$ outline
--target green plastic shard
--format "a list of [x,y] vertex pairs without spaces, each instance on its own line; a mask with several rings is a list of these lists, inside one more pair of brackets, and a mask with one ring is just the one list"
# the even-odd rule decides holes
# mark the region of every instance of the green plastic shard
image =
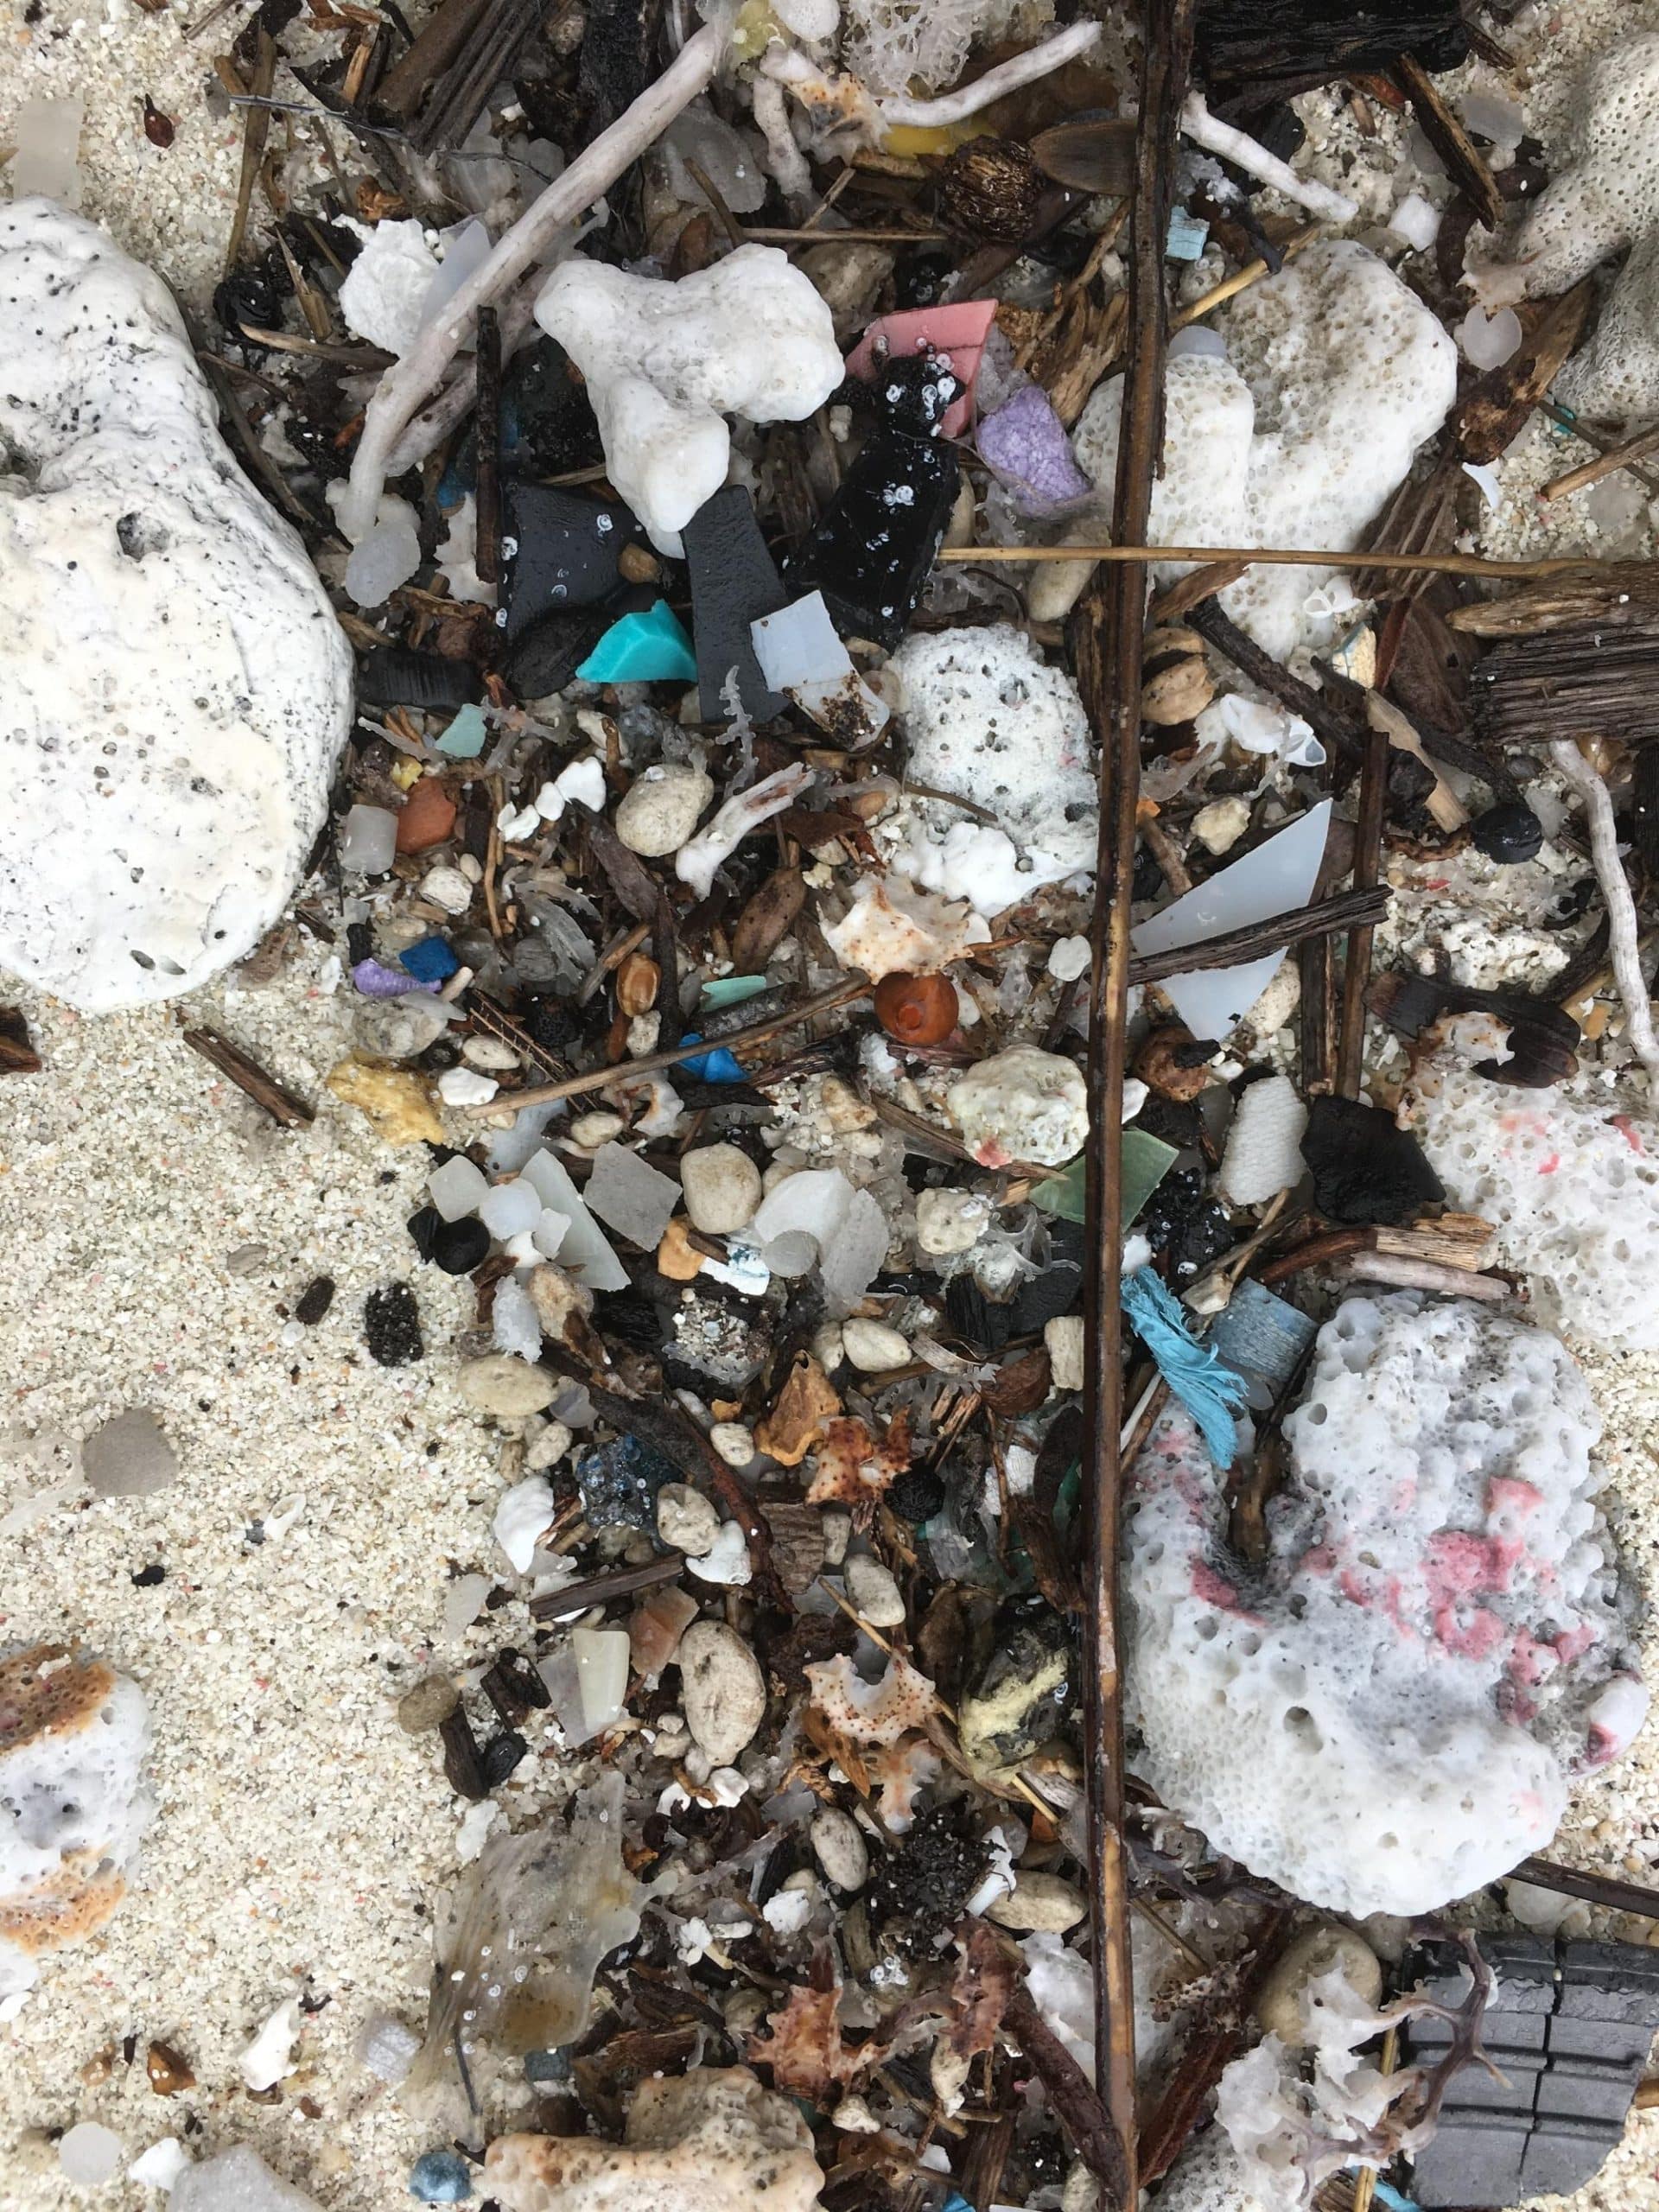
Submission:
[[[1126,1229],[1135,1220],[1178,1155],[1174,1147],[1132,1128],[1122,1132],[1122,1224]],[[1083,1223],[1085,1213],[1084,1155],[1080,1155],[1057,1174],[1033,1186],[1030,1194],[1032,1203],[1045,1211],[1073,1223]]]

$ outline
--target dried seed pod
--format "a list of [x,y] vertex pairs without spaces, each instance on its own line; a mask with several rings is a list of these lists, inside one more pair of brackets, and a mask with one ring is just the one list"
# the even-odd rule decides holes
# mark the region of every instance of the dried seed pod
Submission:
[[1023,241],[1033,230],[1047,183],[1029,149],[1021,143],[987,137],[960,147],[944,162],[940,181],[942,209],[949,224],[976,237],[1014,245]]
[[1210,1080],[1207,1062],[1212,1048],[1208,1042],[1198,1043],[1183,1026],[1172,1024],[1151,1033],[1136,1055],[1133,1072],[1161,1096],[1181,1103],[1195,1098]]
[[1158,727],[1170,727],[1191,721],[1210,703],[1215,691],[1205,657],[1203,639],[1186,628],[1170,627],[1154,630],[1145,639],[1141,705],[1142,719]]
[[619,1012],[631,1018],[648,1013],[655,1005],[662,975],[658,962],[637,950],[622,961],[615,978],[615,996]]
[[910,1046],[931,1046],[943,1042],[957,1027],[959,1013],[957,988],[947,977],[936,974],[918,976],[896,972],[885,977],[874,992],[876,1015],[885,1031],[900,1043]]

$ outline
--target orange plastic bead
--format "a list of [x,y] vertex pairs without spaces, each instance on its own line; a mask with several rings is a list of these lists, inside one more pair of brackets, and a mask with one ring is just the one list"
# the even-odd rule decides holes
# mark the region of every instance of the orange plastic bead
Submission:
[[940,1044],[949,1037],[957,1025],[959,1008],[956,988],[946,976],[936,974],[917,976],[898,972],[885,977],[876,988],[874,1000],[877,1017],[886,1033],[904,1045],[921,1046]]

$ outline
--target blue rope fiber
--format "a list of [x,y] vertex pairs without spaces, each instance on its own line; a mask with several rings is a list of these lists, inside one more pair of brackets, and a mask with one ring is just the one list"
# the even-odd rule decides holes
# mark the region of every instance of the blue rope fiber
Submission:
[[1194,1418],[1217,1465],[1224,1470],[1231,1466],[1236,1451],[1235,1414],[1247,1403],[1247,1386],[1241,1376],[1223,1364],[1216,1352],[1193,1338],[1181,1306],[1149,1266],[1124,1278],[1120,1294],[1122,1308],[1135,1331],[1150,1351],[1165,1382]]

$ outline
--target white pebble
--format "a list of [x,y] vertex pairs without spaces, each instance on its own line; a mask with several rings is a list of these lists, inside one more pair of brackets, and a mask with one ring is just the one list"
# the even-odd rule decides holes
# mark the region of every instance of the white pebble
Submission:
[[679,1162],[686,1211],[694,1227],[708,1235],[730,1235],[747,1225],[760,1206],[764,1192],[760,1170],[744,1152],[734,1145],[721,1143],[686,1153]]
[[260,2093],[270,2088],[293,2069],[293,2048],[301,2033],[302,2018],[297,1999],[290,1998],[275,2010],[240,2055],[238,2064],[247,2088]]
[[687,1560],[688,1570],[701,1580],[725,1586],[742,1586],[752,1580],[752,1567],[746,1537],[739,1522],[728,1520],[722,1524],[714,1542],[705,1552]]
[[616,833],[625,847],[646,857],[664,857],[677,852],[691,836],[714,792],[713,782],[703,770],[690,762],[661,761],[638,776],[618,805],[615,817]]
[[933,1256],[950,1255],[970,1249],[984,1233],[993,1210],[989,1200],[979,1194],[952,1190],[925,1190],[918,1194],[916,1204],[917,1237],[920,1251]]
[[90,2120],[73,2126],[63,2135],[58,2145],[59,2163],[67,2180],[82,2187],[99,2187],[115,2177],[123,2159],[122,2140],[108,2128]]
[[732,1422],[715,1423],[709,1432],[709,1441],[717,1454],[728,1465],[738,1470],[747,1468],[754,1459],[756,1447],[752,1430],[745,1424]]
[[884,1564],[869,1554],[858,1554],[845,1560],[844,1575],[849,1599],[859,1615],[873,1627],[887,1628],[903,1625],[907,1612],[895,1578]]
[[838,1808],[824,1807],[815,1814],[809,1827],[811,1847],[826,1878],[835,1888],[849,1894],[861,1890],[868,1873],[868,1848],[863,1835],[851,1815]]
[[1052,948],[1047,963],[1047,972],[1058,981],[1064,983],[1075,980],[1088,971],[1090,963],[1090,947],[1088,937],[1079,935],[1058,939]]
[[145,2188],[170,2193],[182,2173],[193,2163],[179,2138],[168,2135],[159,2139],[128,2166],[128,2177]]
[[686,1720],[694,1740],[715,1765],[729,1765],[753,1739],[766,1713],[766,1690],[762,1671],[750,1647],[725,1622],[696,1621],[683,1637],[677,1656],[682,1676]]
[[490,1037],[469,1037],[462,1045],[462,1058],[472,1066],[485,1070],[507,1071],[518,1068],[520,1063],[519,1055],[512,1046],[503,1040]]
[[437,1078],[437,1090],[445,1104],[456,1107],[467,1107],[486,1103],[494,1097],[500,1086],[494,1078],[483,1076],[467,1067],[461,1066],[446,1070]]
[[1251,813],[1249,803],[1243,796],[1232,795],[1211,802],[1198,811],[1191,825],[1193,836],[1213,855],[1219,855],[1232,849],[1249,826]]
[[493,1520],[493,1534],[517,1573],[523,1574],[530,1570],[537,1538],[553,1523],[556,1509],[552,1489],[543,1474],[528,1476],[506,1491],[498,1504]]
[[911,1357],[909,1343],[899,1332],[876,1319],[854,1317],[840,1325],[845,1358],[862,1374],[881,1374],[907,1364]]
[[709,1553],[721,1535],[721,1517],[713,1501],[688,1484],[665,1484],[657,1496],[656,1519],[658,1535],[665,1545],[695,1556]]
[[573,1439],[572,1431],[561,1421],[549,1421],[534,1433],[528,1443],[524,1463],[527,1471],[543,1471],[556,1464],[569,1450]]
[[420,890],[423,898],[452,916],[458,916],[467,912],[473,895],[473,885],[459,867],[442,864],[432,868],[422,881]]
[[573,1121],[569,1132],[572,1141],[584,1148],[595,1148],[619,1137],[627,1126],[620,1116],[612,1111],[601,1109],[582,1115]]

